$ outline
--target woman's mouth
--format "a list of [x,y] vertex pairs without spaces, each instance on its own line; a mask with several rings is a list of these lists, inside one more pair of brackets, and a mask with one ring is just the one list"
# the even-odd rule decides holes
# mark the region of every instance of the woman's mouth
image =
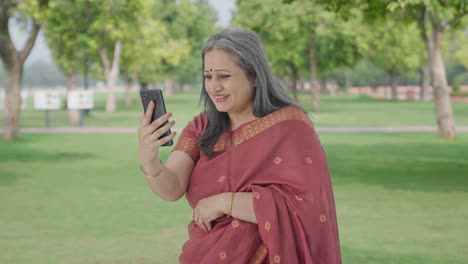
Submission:
[[218,95],[214,96],[216,102],[218,103],[222,103],[226,101],[228,99],[229,95]]

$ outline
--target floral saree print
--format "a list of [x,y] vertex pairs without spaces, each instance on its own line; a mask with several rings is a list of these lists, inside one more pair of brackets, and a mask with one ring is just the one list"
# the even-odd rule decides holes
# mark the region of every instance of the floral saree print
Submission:
[[231,137],[223,135],[214,146],[215,156],[209,159],[199,152],[197,139],[202,135],[208,124],[207,118],[202,114],[194,118],[184,130],[174,150],[184,151],[192,158],[196,165],[191,176],[186,196],[190,205],[193,209],[200,199],[224,192],[252,192],[254,209],[258,224],[251,223],[225,215],[212,222],[212,230],[206,233],[192,221],[188,226],[189,238],[183,247],[179,262],[184,264],[199,263],[207,264],[218,263],[234,263],[341,264],[340,249],[335,204],[326,156],[309,118],[299,107],[289,106],[243,125],[232,132]]

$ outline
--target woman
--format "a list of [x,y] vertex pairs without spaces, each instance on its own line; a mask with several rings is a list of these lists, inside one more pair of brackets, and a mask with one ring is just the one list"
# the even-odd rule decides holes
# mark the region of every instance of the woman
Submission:
[[174,125],[173,121],[158,129],[171,115],[167,114],[150,124],[151,111],[155,107],[151,104],[139,127],[141,168],[152,190],[165,200],[174,201],[185,195],[194,211],[193,220],[189,225],[189,239],[185,244],[179,259],[181,263],[300,263],[329,264],[341,263],[335,207],[326,157],[312,124],[304,111],[295,104],[272,73],[260,40],[256,34],[245,29],[231,28],[220,31],[207,40],[202,51],[203,72],[204,76],[201,98],[206,110],[193,119],[183,131],[176,146],[165,164],[160,161],[158,155],[159,147],[174,137],[175,133],[161,139],[157,139]]

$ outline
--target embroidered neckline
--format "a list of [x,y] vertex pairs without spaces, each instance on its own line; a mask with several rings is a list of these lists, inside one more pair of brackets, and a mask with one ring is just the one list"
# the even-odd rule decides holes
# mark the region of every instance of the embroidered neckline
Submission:
[[[226,150],[232,146],[237,146],[241,144],[247,140],[263,132],[273,126],[281,122],[291,120],[303,121],[311,126],[313,126],[310,120],[306,114],[303,110],[297,107],[293,106],[289,106],[278,110],[261,118],[250,121],[242,125],[235,130],[224,133],[219,139],[214,146],[213,149],[214,152],[221,152]],[[231,134],[231,138],[229,134]]]

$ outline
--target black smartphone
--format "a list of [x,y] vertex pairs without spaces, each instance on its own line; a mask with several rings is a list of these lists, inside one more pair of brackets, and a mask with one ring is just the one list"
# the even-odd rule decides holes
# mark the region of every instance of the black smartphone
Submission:
[[[148,106],[148,104],[152,101],[154,101],[155,105],[155,106],[151,120],[151,122],[152,122],[166,113],[166,109],[162,92],[162,90],[158,89],[147,89],[143,90],[140,90],[140,94],[143,106],[144,112],[146,113]],[[173,145],[173,141],[171,138],[171,140],[164,144],[163,146],[171,146]],[[167,132],[163,134],[160,138],[167,136],[171,134],[170,130],[167,131]],[[166,121],[162,126],[168,123],[168,121]]]

